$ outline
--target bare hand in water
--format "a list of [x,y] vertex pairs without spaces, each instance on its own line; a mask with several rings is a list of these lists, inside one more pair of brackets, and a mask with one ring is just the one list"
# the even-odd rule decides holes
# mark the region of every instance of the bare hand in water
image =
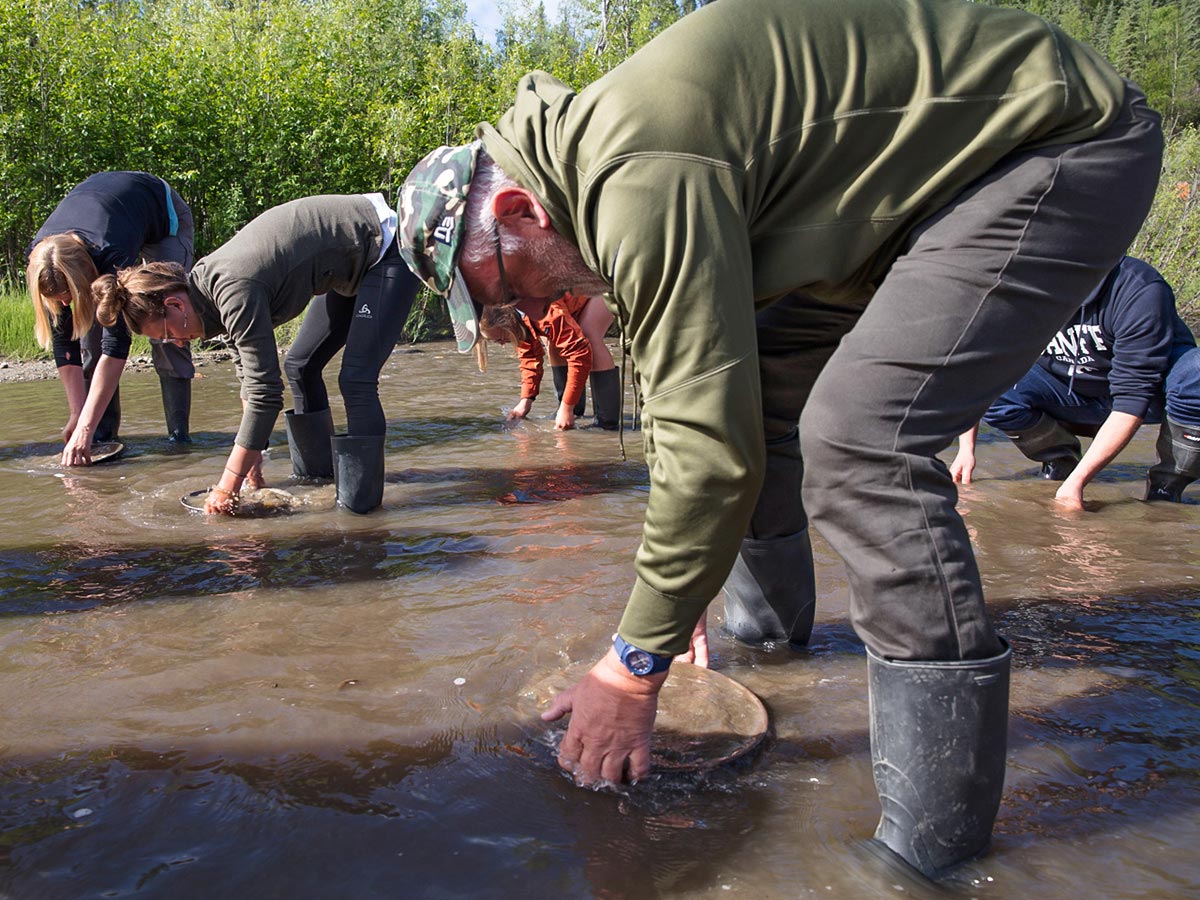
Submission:
[[213,487],[206,496],[204,510],[205,514],[213,514],[232,515],[236,514],[240,500],[236,493],[217,487]]
[[91,451],[91,429],[85,426],[75,428],[61,455],[61,465],[66,466],[87,466],[92,464]]
[[614,650],[610,650],[575,686],[553,698],[550,708],[540,716],[545,722],[555,721],[570,712],[571,718],[568,730],[559,749],[558,765],[570,773],[580,786],[594,786],[604,782],[636,781],[650,772],[650,739],[657,710],[658,693],[668,673],[636,677],[623,666]]

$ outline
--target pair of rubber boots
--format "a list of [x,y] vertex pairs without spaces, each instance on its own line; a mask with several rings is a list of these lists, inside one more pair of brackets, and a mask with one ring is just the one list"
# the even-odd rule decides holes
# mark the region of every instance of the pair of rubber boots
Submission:
[[[1145,497],[1146,501],[1181,502],[1184,489],[1200,477],[1200,429],[1184,425],[1164,416],[1156,443],[1156,463],[1148,470]],[[1065,480],[1081,459],[1080,443],[1076,435],[1055,419],[1043,414],[1040,420],[1029,430],[1007,433],[1024,455],[1042,463],[1041,477],[1053,480]]]
[[300,415],[292,411],[284,412],[293,476],[302,479],[335,481],[336,504],[358,514],[367,514],[382,504],[384,477],[384,436],[335,436],[331,410],[326,410]]
[[[605,430],[617,430],[620,418],[621,390],[618,370],[614,367],[608,370],[590,372],[589,381],[592,394],[594,418],[594,425]],[[551,366],[551,373],[557,399],[561,403],[568,379],[568,366]],[[583,394],[573,409],[576,417],[583,417],[585,409],[587,394]]]
[[[174,444],[191,444],[189,429],[191,405],[191,380],[159,375],[168,441]],[[93,433],[93,442],[106,443],[119,440],[118,434],[121,417],[121,406],[118,386],[112,396]],[[85,378],[85,394],[90,390],[91,380]]]

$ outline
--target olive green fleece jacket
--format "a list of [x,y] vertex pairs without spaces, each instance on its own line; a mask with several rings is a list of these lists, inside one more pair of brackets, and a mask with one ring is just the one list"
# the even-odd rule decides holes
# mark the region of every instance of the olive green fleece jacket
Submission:
[[1124,98],[1123,80],[1097,55],[1032,14],[950,0],[720,0],[685,17],[603,78],[577,94],[543,72],[522,79],[514,105],[493,128],[483,123],[476,132],[501,168],[540,199],[558,231],[577,244],[585,262],[608,282],[640,376],[645,405],[645,446],[651,481],[636,582],[619,631],[633,645],[665,654],[685,650],[692,626],[725,580],[755,505],[764,469],[754,314],[757,308],[793,288],[863,307],[912,228],[1015,149],[1083,141],[1102,132],[1117,116]]
[[235,443],[247,450],[264,450],[283,404],[283,383],[273,328],[302,314],[313,297],[331,290],[348,297],[356,295],[363,277],[381,255],[382,229],[376,209],[364,195],[322,195],[291,201],[263,212],[217,250],[198,261],[189,276],[189,296],[203,322],[205,339],[228,332],[236,347],[244,410]]

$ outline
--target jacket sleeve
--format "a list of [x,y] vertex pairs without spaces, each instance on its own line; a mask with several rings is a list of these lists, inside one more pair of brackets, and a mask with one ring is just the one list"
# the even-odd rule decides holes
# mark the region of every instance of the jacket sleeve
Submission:
[[266,448],[279,413],[283,407],[283,384],[270,309],[270,295],[265,286],[253,280],[231,279],[222,286],[220,296],[214,298],[224,325],[236,348],[244,409],[235,444],[249,450],[262,450]]
[[1151,404],[1162,391],[1169,365],[1174,334],[1175,298],[1171,288],[1161,279],[1140,285],[1111,306],[1115,318],[1111,326],[1113,341],[1109,386],[1114,410],[1143,418]]
[[558,302],[548,305],[547,312],[540,324],[550,344],[567,363],[567,381],[562,400],[564,404],[574,407],[583,395],[587,378],[592,367],[592,353],[590,344],[576,321]]
[[544,352],[540,338],[530,329],[532,337],[519,343],[516,347],[522,383],[521,394],[522,399],[535,399],[539,394],[544,368]]
[[661,654],[685,651],[694,624],[721,587],[733,563],[759,493],[765,465],[749,232],[742,213],[733,174],[726,168],[675,158],[627,161],[593,190],[595,209],[590,215],[599,270],[612,284],[644,396],[644,442],[651,484],[641,545],[636,558],[637,579],[619,627],[620,634],[633,645]]
[[73,337],[74,326],[72,309],[68,305],[61,312],[51,326],[51,334],[52,350],[56,365],[60,368],[67,365],[82,366],[81,345],[80,341]]

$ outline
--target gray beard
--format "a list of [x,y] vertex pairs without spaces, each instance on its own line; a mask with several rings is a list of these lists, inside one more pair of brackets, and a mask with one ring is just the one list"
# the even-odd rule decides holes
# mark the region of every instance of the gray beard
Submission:
[[553,231],[546,231],[543,237],[528,246],[529,257],[550,280],[554,287],[553,294],[557,296],[570,292],[578,296],[595,296],[609,293],[612,289],[584,263],[579,249],[563,236]]

